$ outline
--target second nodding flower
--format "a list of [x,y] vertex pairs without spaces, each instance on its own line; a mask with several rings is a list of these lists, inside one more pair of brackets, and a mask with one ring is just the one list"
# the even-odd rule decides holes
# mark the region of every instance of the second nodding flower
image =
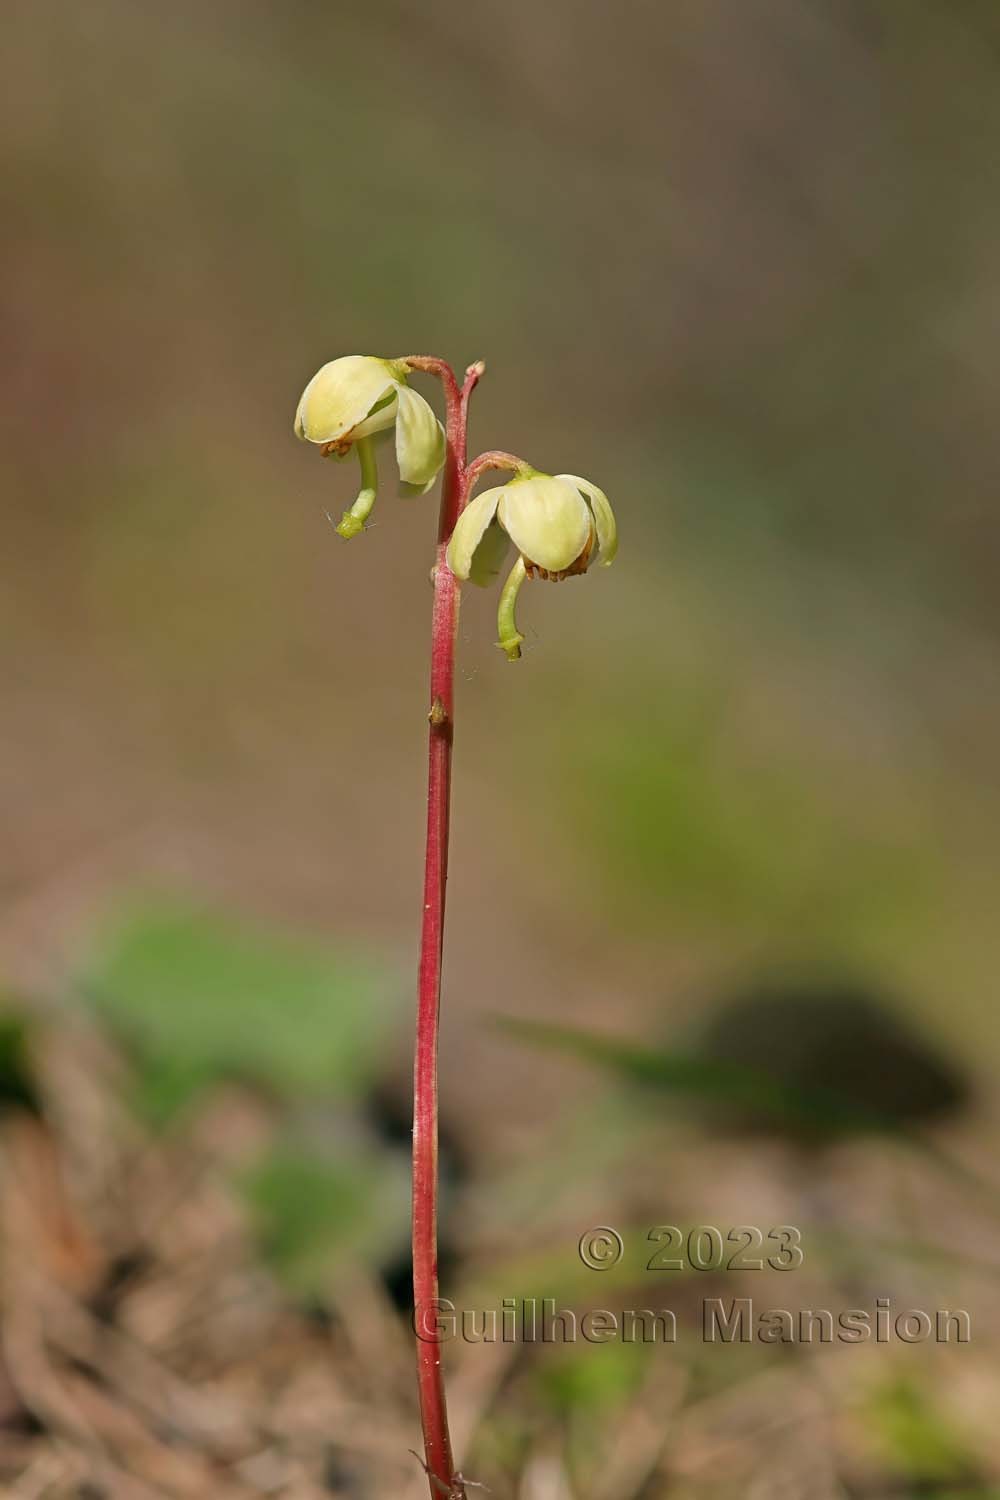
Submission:
[[518,591],[526,578],[556,581],[583,574],[596,562],[608,567],[617,552],[617,529],[611,506],[603,490],[575,475],[547,475],[523,464],[509,483],[482,492],[469,503],[456,524],[447,549],[447,564],[457,578],[486,586],[498,576],[512,541],[519,555],[502,589],[498,614],[499,645],[511,661],[520,658],[523,638],[516,625],[515,607]]
[[335,529],[347,540],[362,532],[376,500],[377,478],[374,442],[394,428],[396,456],[401,481],[406,493],[425,493],[433,484],[445,460],[445,433],[429,404],[406,384],[409,370],[405,361],[365,356],[343,356],[324,365],[311,380],[301,396],[295,418],[295,434],[301,439],[319,445],[322,455],[343,458],[354,448],[360,460],[362,486],[358,496]]

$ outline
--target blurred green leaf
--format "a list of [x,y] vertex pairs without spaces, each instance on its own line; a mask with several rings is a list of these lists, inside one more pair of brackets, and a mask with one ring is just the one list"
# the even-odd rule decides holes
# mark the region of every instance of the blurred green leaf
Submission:
[[27,1017],[16,1012],[7,996],[0,999],[0,1109],[21,1108],[35,1112],[38,1106],[37,1096],[29,1052],[29,1023]]
[[163,1122],[213,1081],[229,1076],[260,1086],[280,1098],[353,1099],[368,1088],[394,1017],[393,990],[386,972],[368,958],[254,928],[226,914],[175,901],[153,901],[134,907],[111,923],[86,973],[85,992],[135,1054],[140,1071],[141,1104],[152,1118]]
[[[974,1480],[977,1476],[977,1465],[965,1442],[934,1404],[929,1395],[912,1380],[891,1380],[873,1394],[866,1409],[867,1422],[887,1460],[906,1477],[917,1482],[939,1481],[943,1483]],[[972,1492],[963,1486],[963,1492],[984,1496],[992,1492],[977,1485]]]
[[501,1028],[531,1043],[551,1048],[596,1064],[626,1078],[683,1099],[717,1102],[749,1108],[779,1127],[807,1134],[875,1133],[900,1137],[905,1133],[895,1121],[865,1109],[830,1090],[811,1088],[807,1091],[776,1080],[754,1069],[737,1064],[634,1044],[572,1027],[524,1019],[497,1017]]
[[556,1359],[539,1363],[536,1377],[541,1396],[555,1412],[565,1416],[586,1411],[599,1413],[629,1397],[638,1387],[648,1360],[649,1350],[641,1345],[612,1340],[599,1348],[591,1346],[561,1350]]
[[248,1201],[262,1252],[291,1290],[301,1297],[322,1299],[340,1260],[347,1258],[385,1264],[406,1245],[409,1207],[409,1177],[405,1158],[392,1159],[385,1151],[353,1147],[348,1157],[304,1145],[289,1136],[276,1144],[269,1154],[241,1177],[240,1184]]

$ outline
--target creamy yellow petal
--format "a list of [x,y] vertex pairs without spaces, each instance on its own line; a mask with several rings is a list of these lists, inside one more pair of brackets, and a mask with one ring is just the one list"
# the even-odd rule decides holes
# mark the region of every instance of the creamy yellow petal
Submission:
[[430,486],[443,465],[445,457],[445,434],[442,425],[427,401],[421,395],[402,384],[397,390],[396,451],[400,477],[405,483],[425,489]]
[[592,534],[593,522],[589,508],[578,488],[565,480],[549,476],[538,475],[528,479],[512,481],[504,487],[498,507],[500,521],[525,559],[547,571],[558,572],[570,567],[584,550]]
[[[397,382],[384,360],[366,356],[346,356],[325,364],[306,386],[299,403],[295,419],[295,432],[301,439],[315,443],[336,441],[363,423],[382,399],[393,394]],[[392,423],[393,413],[386,406],[358,436],[364,436]]]
[[359,439],[380,434],[394,426],[397,414],[397,391],[393,390],[382,397],[366,418],[343,434],[352,443]]
[[565,480],[574,485],[582,492],[589,502],[595,521],[599,550],[599,561],[602,566],[609,566],[616,556],[618,544],[616,522],[611,506],[604,492],[588,481],[573,475],[560,475],[556,478]]
[[456,524],[447,548],[446,555],[448,566],[454,575],[462,580],[469,579],[473,569],[473,562],[476,551],[496,513],[499,500],[504,491],[504,487],[497,487],[482,492],[469,502]]
[[510,538],[495,518],[487,527],[473,555],[468,580],[479,587],[488,587],[496,580],[504,564],[510,548]]

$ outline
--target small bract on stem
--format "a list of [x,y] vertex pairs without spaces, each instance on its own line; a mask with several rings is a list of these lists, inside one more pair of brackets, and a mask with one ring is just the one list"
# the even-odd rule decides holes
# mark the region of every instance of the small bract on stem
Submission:
[[[361,489],[336,529],[348,541],[362,532],[375,504],[378,482],[375,445],[393,433],[403,493],[425,493],[443,471],[433,583],[430,667],[427,817],[415,1043],[412,1172],[412,1242],[418,1390],[426,1469],[432,1500],[464,1500],[466,1483],[453,1463],[439,1341],[425,1319],[438,1303],[437,1230],[438,1204],[438,1041],[454,728],[454,662],[461,581],[487,586],[498,578],[512,542],[518,555],[498,598],[498,643],[509,660],[518,660],[523,639],[515,620],[515,600],[526,578],[555,581],[585,573],[595,559],[609,565],[618,546],[614,518],[604,492],[574,475],[547,476],[513,453],[493,449],[467,461],[468,400],[486,368],[480,360],[468,367],[461,387],[450,364],[434,356],[412,355],[397,360],[351,355],[326,363],[306,386],[296,411],[295,434],[340,460],[356,449],[361,471]],[[427,402],[407,384],[413,372],[429,373],[441,382],[446,408],[443,426]],[[511,479],[471,499],[475,484],[489,471],[509,471]]]

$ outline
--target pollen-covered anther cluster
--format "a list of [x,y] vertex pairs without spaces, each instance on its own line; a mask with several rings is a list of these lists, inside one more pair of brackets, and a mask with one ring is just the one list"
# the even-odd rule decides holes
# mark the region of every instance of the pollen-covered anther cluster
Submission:
[[538,579],[546,581],[561,581],[570,577],[582,575],[587,571],[596,539],[596,532],[592,531],[585,546],[573,563],[563,569],[551,570],[542,567],[525,556],[523,560],[526,574],[529,579]]

